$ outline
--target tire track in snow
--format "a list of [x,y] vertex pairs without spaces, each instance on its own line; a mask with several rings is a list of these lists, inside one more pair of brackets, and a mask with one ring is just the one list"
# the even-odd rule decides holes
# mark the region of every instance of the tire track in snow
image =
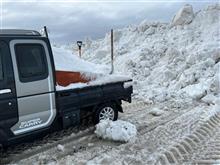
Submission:
[[[161,154],[156,162],[156,164],[160,165],[177,164],[213,164],[220,163],[220,127],[219,129],[220,123],[220,112],[216,112],[215,114],[211,116],[208,120],[205,121],[191,134],[182,138],[180,141],[173,145],[163,153]],[[202,155],[200,154],[202,153],[204,154],[201,154],[205,156],[197,160],[198,155]],[[210,139],[214,139],[212,141],[208,140]],[[208,151],[205,155],[204,152]],[[199,153],[197,155],[197,157],[195,153]]]
[[28,150],[23,152],[20,148],[15,148],[15,150],[8,154],[10,155],[4,158],[3,156],[0,160],[0,164],[6,164],[19,161],[30,157],[39,153],[44,152],[52,148],[54,148],[59,144],[64,144],[69,142],[72,141],[79,139],[83,137],[92,135],[94,130],[94,127],[91,127],[91,128],[85,131],[79,133],[78,132],[76,136],[71,136],[61,140],[49,139],[47,140],[47,144],[43,143],[41,145],[37,146],[33,149],[31,149],[31,144],[29,144],[29,146],[22,149],[25,150],[25,149]]

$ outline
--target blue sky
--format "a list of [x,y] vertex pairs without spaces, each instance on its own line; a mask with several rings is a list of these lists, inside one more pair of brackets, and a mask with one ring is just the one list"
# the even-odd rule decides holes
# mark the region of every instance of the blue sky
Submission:
[[132,24],[138,24],[143,20],[169,22],[175,14],[183,5],[187,3],[192,5],[195,12],[210,4],[219,2],[215,0],[206,1],[202,0],[198,1],[189,1],[185,0],[167,1],[160,0],[150,1],[138,0],[140,1],[130,0],[90,0],[67,0],[63,1],[55,0],[1,0],[1,8],[2,28],[13,28],[32,29],[39,30],[45,25],[49,27],[51,40],[58,43],[73,43],[77,40],[81,40],[88,36],[94,39],[104,37],[105,33],[109,31],[112,28],[120,28]]

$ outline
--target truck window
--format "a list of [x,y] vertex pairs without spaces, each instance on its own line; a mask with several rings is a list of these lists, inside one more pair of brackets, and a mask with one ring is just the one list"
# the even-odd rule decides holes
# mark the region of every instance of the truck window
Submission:
[[21,82],[28,82],[40,80],[45,79],[47,76],[48,78],[48,69],[47,65],[46,56],[44,49],[44,47],[40,44],[16,44],[15,46],[15,50],[18,68],[19,76],[19,78]]
[[3,80],[3,69],[2,56],[2,50],[0,48],[0,81]]

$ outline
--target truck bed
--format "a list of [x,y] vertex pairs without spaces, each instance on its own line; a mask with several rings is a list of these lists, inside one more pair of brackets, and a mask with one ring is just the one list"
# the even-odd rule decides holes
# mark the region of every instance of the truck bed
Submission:
[[69,122],[77,122],[74,124],[79,124],[79,118],[80,112],[83,108],[92,107],[99,104],[104,102],[125,100],[123,101],[131,102],[131,95],[133,91],[132,86],[125,87],[124,83],[128,83],[132,81],[133,80],[128,80],[126,81],[122,81],[101,85],[82,87],[84,88],[80,88],[65,90],[56,92],[57,106],[58,112],[61,117],[66,118],[62,121],[66,121],[68,122],[67,118],[73,117],[71,118]]

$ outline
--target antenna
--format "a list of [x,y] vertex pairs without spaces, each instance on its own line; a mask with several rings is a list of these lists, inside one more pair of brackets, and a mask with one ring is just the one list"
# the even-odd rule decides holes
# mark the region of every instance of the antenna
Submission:
[[44,26],[44,33],[46,37],[47,39],[48,37],[48,31],[46,26]]

